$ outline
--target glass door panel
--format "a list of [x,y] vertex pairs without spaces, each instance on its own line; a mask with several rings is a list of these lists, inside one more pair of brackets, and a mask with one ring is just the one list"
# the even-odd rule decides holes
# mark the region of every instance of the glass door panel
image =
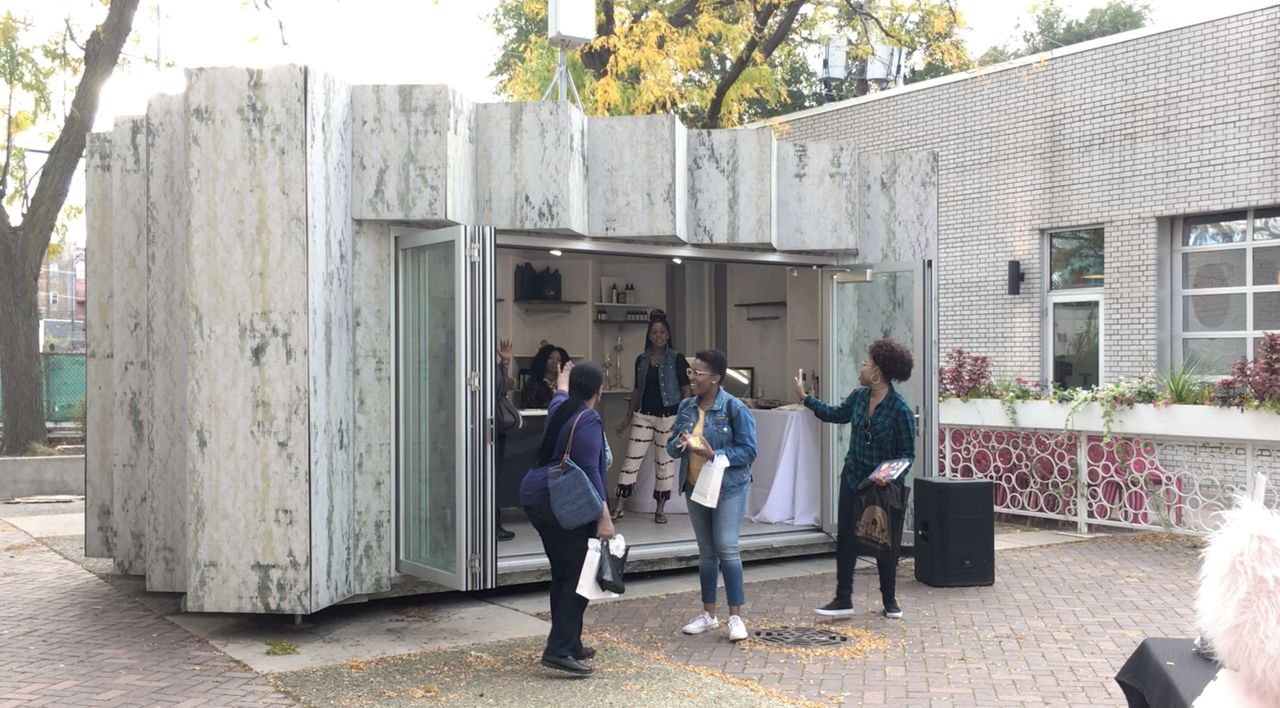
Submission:
[[[859,371],[871,343],[887,336],[907,346],[913,354],[914,364],[911,379],[895,387],[917,414],[916,462],[910,470],[911,477],[922,475],[928,453],[926,421],[921,414],[932,359],[926,350],[925,297],[926,280],[923,266],[908,264],[883,264],[871,267],[871,278],[867,279],[865,270],[826,271],[830,282],[829,292],[828,361],[826,380],[832,382],[821,394],[829,402],[840,402],[859,385]],[[828,448],[830,494],[827,507],[830,513],[824,515],[824,530],[835,531],[835,511],[839,489],[839,477],[852,432],[850,425],[840,425],[833,428]],[[905,528],[910,529],[912,522],[909,505]]]

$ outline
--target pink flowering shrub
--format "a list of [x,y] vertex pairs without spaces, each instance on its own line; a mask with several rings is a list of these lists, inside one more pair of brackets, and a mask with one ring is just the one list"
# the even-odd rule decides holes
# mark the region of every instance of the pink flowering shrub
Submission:
[[941,398],[957,398],[965,400],[973,396],[990,394],[992,386],[992,378],[990,372],[990,363],[988,357],[968,354],[963,348],[956,348],[947,354],[943,365],[939,370],[939,381]]
[[1280,412],[1280,333],[1264,333],[1264,338],[1259,344],[1256,358],[1252,361],[1240,359],[1233,363],[1228,376],[1219,380],[1215,385],[1213,394],[1214,404],[1227,407],[1259,407]]

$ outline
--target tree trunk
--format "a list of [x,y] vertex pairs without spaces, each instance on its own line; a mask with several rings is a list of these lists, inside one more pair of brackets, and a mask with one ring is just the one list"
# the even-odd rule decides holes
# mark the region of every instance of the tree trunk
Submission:
[[[12,455],[24,454],[32,442],[44,443],[46,439],[45,416],[41,403],[38,334],[37,279],[23,276],[23,259],[12,253],[0,253],[0,334],[0,369],[3,373],[2,385],[4,428],[2,453]],[[19,234],[11,233],[12,242],[20,242]]]

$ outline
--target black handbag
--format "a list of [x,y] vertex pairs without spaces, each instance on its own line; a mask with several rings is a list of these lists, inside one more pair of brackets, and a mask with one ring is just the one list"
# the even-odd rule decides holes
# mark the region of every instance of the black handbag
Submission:
[[503,433],[523,427],[523,419],[521,413],[511,401],[506,396],[502,396],[498,400],[495,412],[495,423],[498,431]]
[[544,300],[557,301],[562,299],[562,280],[561,275],[558,269],[552,270],[549,266],[538,275],[538,282],[540,287],[539,298]]
[[537,270],[529,261],[515,267],[514,278],[514,299],[518,301],[540,299],[540,292],[539,275]]
[[625,565],[630,550],[628,546],[621,557],[613,555],[610,551],[610,541],[601,541],[601,560],[597,569],[596,579],[599,587],[603,590],[623,595],[625,588],[623,577]]

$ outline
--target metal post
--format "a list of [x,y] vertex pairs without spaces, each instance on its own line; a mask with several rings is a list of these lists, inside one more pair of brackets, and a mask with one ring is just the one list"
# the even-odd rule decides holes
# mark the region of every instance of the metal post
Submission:
[[1077,444],[1077,532],[1082,535],[1087,534],[1088,505],[1087,492],[1088,487],[1087,434],[1082,432],[1076,432]]
[[559,85],[559,100],[563,102],[567,100],[567,85],[569,78],[567,67],[567,60],[566,51],[563,47],[558,50],[558,67],[557,72],[560,78]]
[[952,441],[949,428],[941,428],[944,435],[944,460],[943,467],[944,477],[948,479],[952,477],[951,470],[952,446]]

